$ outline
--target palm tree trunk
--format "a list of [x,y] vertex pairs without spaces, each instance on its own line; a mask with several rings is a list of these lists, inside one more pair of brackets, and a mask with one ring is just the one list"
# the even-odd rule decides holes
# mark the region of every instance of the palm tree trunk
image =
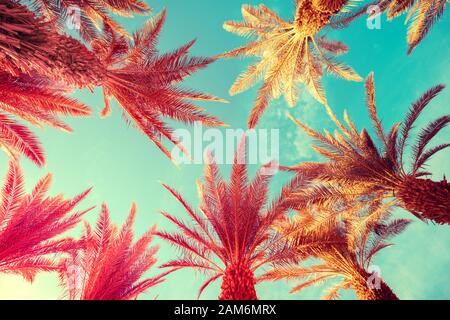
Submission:
[[371,275],[367,273],[367,276],[355,281],[353,287],[356,292],[357,296],[359,300],[399,300],[395,293],[392,290],[382,279],[379,279],[378,285],[374,285],[373,287],[369,287],[367,280]]
[[396,191],[396,197],[401,201],[403,208],[420,217],[434,222],[438,224],[445,224],[450,225],[450,185],[445,178],[441,181],[437,182],[427,179],[419,179],[410,177],[406,179]]
[[306,1],[299,5],[296,10],[295,20],[295,24],[300,31],[306,34],[311,35],[315,34],[324,26],[329,22],[331,17],[335,14],[340,11],[347,1],[345,0],[340,0],[338,1]]
[[58,35],[58,40],[55,46],[55,54],[50,57],[53,62],[49,72],[48,76],[55,80],[64,82],[70,85],[76,86],[80,88],[91,88],[102,85],[106,77],[107,72],[106,68],[103,64],[92,51],[88,49],[85,45],[78,40],[68,36],[62,35]]
[[226,268],[221,287],[221,293],[218,300],[257,300],[257,297],[255,289],[255,284],[254,275],[252,271],[247,267],[239,264],[237,265],[232,265]]
[[332,13],[335,14],[341,10],[349,1],[347,0],[315,0],[312,5],[322,12]]

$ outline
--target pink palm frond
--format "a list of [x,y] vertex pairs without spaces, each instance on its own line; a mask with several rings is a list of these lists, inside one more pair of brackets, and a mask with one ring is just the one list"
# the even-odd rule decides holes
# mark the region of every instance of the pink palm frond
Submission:
[[136,214],[136,207],[134,203],[125,223],[120,230],[111,222],[109,212],[105,204],[103,203],[99,219],[93,232],[88,224],[83,237],[87,239],[87,244],[82,250],[74,251],[72,255],[61,262],[62,270],[60,277],[63,287],[67,288],[69,299],[94,300],[128,300],[135,299],[150,288],[164,281],[164,274],[142,280],[143,275],[157,262],[155,256],[159,247],[150,246],[155,233],[155,227],[150,228],[140,239],[133,243],[133,226]]
[[65,199],[61,194],[51,197],[45,196],[51,184],[51,174],[40,180],[31,193],[24,192],[24,183],[21,170],[17,162],[11,162],[3,189],[0,210],[0,273],[15,273],[23,275],[27,279],[32,280],[38,271],[54,271],[59,269],[58,264],[54,259],[54,254],[66,253],[77,250],[83,246],[84,242],[67,237],[61,238],[56,238],[79,223],[83,215],[92,209],[74,211],[75,207],[89,194],[89,189],[70,199]]
[[64,0],[32,0],[30,6],[36,13],[50,21],[55,21],[57,26],[61,31],[68,30],[77,31],[85,41],[90,41],[98,36],[101,31],[102,27],[106,26],[123,35],[128,35],[125,29],[116,21],[111,17],[111,13],[118,15],[131,17],[135,14],[145,15],[151,11],[149,6],[143,1],[135,0]]
[[102,112],[103,117],[110,112],[109,98],[114,97],[123,109],[125,116],[161,150],[167,157],[172,158],[170,153],[160,140],[165,139],[176,146],[183,150],[173,133],[171,128],[165,123],[165,117],[189,124],[199,122],[207,126],[220,126],[224,123],[205,112],[190,101],[197,100],[224,101],[211,95],[181,88],[179,84],[188,76],[212,63],[214,59],[199,57],[189,57],[188,53],[195,41],[190,42],[176,50],[163,54],[159,54],[156,44],[166,17],[166,12],[164,11],[151,19],[138,31],[133,36],[132,41],[128,41],[111,30],[105,32],[105,37],[93,42],[92,46],[97,57],[106,65],[107,71],[106,79],[102,84],[105,96],[105,108]]

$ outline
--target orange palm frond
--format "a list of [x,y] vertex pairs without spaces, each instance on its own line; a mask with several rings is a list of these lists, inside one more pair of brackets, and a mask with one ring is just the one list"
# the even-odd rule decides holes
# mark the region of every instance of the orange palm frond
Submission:
[[128,218],[120,230],[111,222],[109,212],[105,204],[103,204],[98,222],[93,232],[87,224],[84,236],[87,240],[85,247],[80,250],[73,251],[71,256],[61,262],[61,268],[60,279],[67,292],[70,299],[92,300],[130,300],[135,299],[150,288],[162,282],[164,274],[142,280],[143,275],[156,263],[155,255],[158,250],[158,246],[150,246],[155,233],[155,227],[150,228],[140,239],[133,243],[133,226],[136,214],[136,207],[133,203]]
[[[368,275],[371,262],[375,254],[390,245],[386,241],[405,230],[410,221],[405,219],[389,220],[391,204],[382,205],[375,202],[368,206],[359,204],[347,207],[339,212],[327,211],[319,207],[312,207],[308,210],[300,212],[292,219],[285,221],[283,225],[276,230],[289,239],[289,246],[297,250],[299,257],[293,260],[290,254],[286,259],[282,256],[275,263],[274,268],[262,276],[260,280],[296,280],[302,282],[291,290],[291,293],[298,292],[307,287],[335,278],[340,278],[344,281],[329,290],[325,298],[337,298],[340,289],[350,287],[356,290],[362,290]],[[311,243],[314,236],[316,245],[305,253],[305,244]],[[319,259],[318,262],[311,264],[307,258]]]
[[[377,14],[385,11],[391,2],[396,0],[375,0],[362,5],[357,5],[358,0],[356,0],[353,6],[349,8],[346,12],[339,16],[332,18],[330,22],[330,27],[337,29],[345,28],[351,23],[355,20],[363,15],[368,14],[370,18],[375,18]],[[376,11],[373,10],[376,6]],[[372,12],[368,10],[372,9]]]
[[441,18],[445,10],[446,5],[448,1],[446,0],[427,1],[423,0],[412,1],[414,2],[409,1],[401,10],[401,3],[405,1],[400,1],[400,7],[396,7],[397,1],[395,1],[391,4],[392,10],[388,8],[388,16],[393,17],[400,12],[408,9],[408,16],[407,20],[410,24],[408,29],[407,40],[409,45],[408,54],[410,54],[413,50],[425,37],[429,32],[434,24]]
[[399,146],[400,156],[402,160],[402,155],[405,151],[406,143],[410,136],[410,132],[412,129],[414,124],[423,111],[427,106],[445,87],[444,85],[437,85],[426,92],[412,105],[410,109],[405,118],[404,124],[401,130],[401,136],[399,139]]
[[44,271],[54,271],[59,270],[58,264],[54,259],[55,254],[65,253],[77,250],[84,245],[84,241],[79,241],[68,237],[56,238],[79,223],[83,215],[91,209],[73,212],[74,208],[89,194],[90,188],[71,199],[65,199],[61,194],[50,198],[45,195],[50,187],[51,174],[40,180],[30,194],[25,193],[23,177],[19,165],[15,162],[11,162],[3,189],[0,210],[0,272],[21,274],[27,279],[31,281],[37,272]]
[[376,6],[378,10],[374,14],[386,12],[389,20],[393,19],[407,12],[406,23],[409,23],[407,35],[408,49],[408,54],[410,54],[414,49],[426,36],[434,25],[443,16],[448,0],[435,0],[431,1],[427,0],[375,0],[349,13],[344,17],[342,17],[332,22],[332,27],[344,27],[346,26],[355,19],[368,12],[369,8],[372,6]]
[[218,56],[221,57],[256,56],[260,60],[255,64],[250,66],[245,72],[241,74],[230,89],[229,93],[233,95],[246,90],[261,80],[263,83],[258,92],[255,104],[248,121],[248,126],[251,128],[255,126],[271,101],[283,95],[290,106],[294,106],[299,98],[298,84],[304,84],[312,96],[322,103],[326,103],[325,93],[320,82],[324,69],[328,72],[348,80],[361,81],[360,77],[349,67],[342,63],[334,60],[333,56],[342,54],[347,51],[347,47],[340,42],[328,40],[318,34],[328,23],[331,17],[340,13],[349,1],[341,1],[333,2],[334,9],[330,10],[330,6],[314,1],[302,1],[297,3],[295,21],[286,21],[264,5],[254,7],[247,5],[242,5],[243,22],[228,21],[223,25],[226,30],[242,36],[256,38],[244,46]]

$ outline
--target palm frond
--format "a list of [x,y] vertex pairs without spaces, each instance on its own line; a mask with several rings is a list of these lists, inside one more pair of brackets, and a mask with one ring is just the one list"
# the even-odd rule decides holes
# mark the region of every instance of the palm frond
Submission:
[[[360,284],[357,279],[365,277],[371,260],[376,253],[389,246],[385,241],[391,237],[399,234],[404,231],[410,221],[405,219],[389,220],[391,204],[382,205],[378,200],[367,204],[362,204],[358,202],[349,203],[345,206],[331,210],[318,206],[310,206],[299,212],[294,218],[285,220],[275,228],[278,232],[287,238],[287,246],[297,250],[297,258],[292,256],[292,250],[287,250],[283,258],[283,250],[279,258],[273,261],[274,267],[259,278],[260,281],[270,281],[282,280],[301,281],[290,292],[297,292],[308,287],[336,277],[341,278],[341,282],[329,289],[325,299],[335,299],[339,297],[339,290],[350,288],[358,290]],[[305,252],[303,248],[305,244],[312,244],[317,241],[314,246]]]
[[419,167],[419,161],[422,156],[425,149],[429,142],[443,129],[450,123],[450,115],[445,115],[433,121],[419,133],[416,144],[413,147],[413,157],[414,161],[412,167],[414,168],[411,170],[416,171]]
[[[157,40],[166,18],[165,10],[149,20],[143,27],[134,34],[132,41],[126,41],[111,30],[101,39],[94,44],[94,52],[107,64],[108,76],[102,84],[107,101],[112,96],[118,101],[128,119],[158,147],[167,157],[171,158],[171,153],[162,140],[166,140],[184,152],[184,148],[173,134],[171,129],[165,122],[164,118],[169,118],[189,124],[200,121],[203,125],[212,126],[220,126],[224,123],[200,109],[188,100],[199,100],[224,101],[214,96],[180,88],[178,84],[190,75],[212,63],[214,59],[199,57],[189,57],[188,53],[195,41],[192,41],[174,51],[164,54],[159,54],[156,48]],[[109,108],[106,104],[104,115]]]
[[447,2],[446,0],[428,1],[418,0],[414,6],[410,10],[409,17],[411,17],[409,26],[408,30],[407,39],[409,46],[408,51],[409,55],[414,49],[425,37],[429,32],[434,24],[441,18],[444,12]]
[[50,184],[51,176],[49,175],[40,180],[31,193],[25,193],[23,186],[24,182],[20,167],[17,163],[11,161],[2,194],[2,203],[0,209],[0,272],[17,273],[24,275],[28,280],[32,280],[37,271],[58,271],[58,264],[54,259],[54,254],[66,253],[78,250],[84,245],[84,239],[78,241],[67,237],[55,239],[59,236],[79,223],[83,215],[93,208],[73,213],[75,207],[89,194],[89,189],[71,199],[66,199],[61,195],[54,197],[45,196]]
[[399,153],[402,161],[405,150],[406,144],[410,135],[410,132],[414,124],[422,112],[425,108],[445,87],[444,85],[438,85],[426,91],[411,107],[405,117],[401,131],[402,135],[399,141]]
[[150,228],[141,238],[134,242],[132,227],[134,223],[136,212],[136,205],[132,205],[128,218],[120,230],[111,223],[109,212],[104,203],[93,235],[88,224],[85,229],[85,237],[88,241],[82,250],[72,252],[72,255],[61,262],[60,278],[62,285],[68,289],[70,299],[93,300],[130,300],[135,299],[150,288],[162,282],[166,273],[153,277],[140,280],[143,276],[156,262],[155,256],[158,250],[158,246],[150,246],[156,231],[156,227]]
[[13,160],[17,160],[17,155],[23,155],[39,166],[43,166],[45,162],[44,152],[38,140],[28,128],[20,124],[1,113],[0,114],[0,146]]
[[147,14],[151,11],[146,3],[142,1],[132,0],[101,0],[79,1],[65,1],[51,0],[47,1],[33,0],[30,6],[36,13],[50,21],[54,21],[58,29],[62,31],[66,29],[76,30],[84,40],[89,41],[99,36],[101,27],[106,26],[124,35],[128,35],[124,28],[111,17],[111,13],[123,16],[133,16],[133,14]]

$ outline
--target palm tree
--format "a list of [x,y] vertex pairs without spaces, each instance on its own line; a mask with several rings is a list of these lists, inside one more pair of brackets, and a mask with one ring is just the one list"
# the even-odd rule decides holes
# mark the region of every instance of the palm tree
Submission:
[[229,91],[233,95],[246,90],[263,78],[263,83],[259,90],[256,101],[248,121],[248,125],[251,129],[256,125],[271,100],[277,98],[283,94],[289,106],[294,106],[299,98],[298,84],[303,83],[313,97],[322,103],[326,103],[325,94],[320,81],[323,74],[323,69],[345,79],[355,81],[361,81],[361,79],[351,68],[340,62],[335,61],[333,56],[344,54],[348,49],[343,43],[329,40],[317,34],[329,23],[331,18],[346,10],[346,5],[350,1],[326,1],[296,0],[297,7],[294,21],[286,21],[262,4],[258,7],[242,5],[243,22],[228,21],[223,25],[226,30],[242,36],[257,38],[244,46],[218,56],[222,57],[255,56],[259,58],[258,62],[250,67],[240,75]]
[[[312,147],[320,154],[326,157],[329,161],[325,163],[303,163],[289,169],[307,175],[316,180],[317,184],[302,191],[297,200],[302,207],[312,203],[333,203],[338,202],[343,198],[358,198],[362,200],[368,195],[372,195],[377,199],[395,197],[397,204],[423,220],[430,220],[439,224],[450,224],[450,186],[445,178],[439,182],[421,178],[431,174],[424,170],[428,160],[438,152],[450,146],[447,142],[427,149],[429,143],[450,121],[450,116],[446,115],[434,120],[421,130],[411,150],[411,156],[407,155],[405,150],[414,124],[422,112],[432,99],[443,90],[444,86],[439,85],[430,89],[415,102],[407,113],[404,121],[393,125],[387,134],[377,114],[373,74],[368,77],[366,85],[368,110],[373,124],[376,135],[380,142],[378,147],[374,140],[364,128],[359,134],[355,125],[345,112],[344,117],[348,127],[341,123],[330,108],[326,106],[329,115],[339,129],[334,136],[327,132],[323,134],[317,132],[298,121],[294,120],[305,132],[318,143]],[[409,171],[405,164],[407,156],[411,160]]]
[[219,169],[211,154],[209,154],[205,171],[205,182],[198,182],[200,200],[200,214],[189,206],[179,193],[169,186],[163,185],[181,204],[186,210],[192,222],[185,222],[166,212],[161,213],[179,228],[179,232],[158,232],[159,236],[182,251],[182,256],[161,266],[173,271],[183,268],[191,268],[211,275],[199,290],[199,297],[205,288],[212,283],[222,277],[220,300],[253,300],[257,299],[254,274],[257,269],[271,262],[278,255],[274,247],[276,239],[271,237],[270,233],[273,222],[283,217],[289,208],[284,200],[286,196],[286,191],[302,185],[301,179],[295,178],[270,205],[267,203],[268,187],[271,177],[262,167],[252,181],[248,181],[245,151],[245,140],[242,141],[235,157],[229,184],[219,176]]
[[[61,82],[70,87],[93,89],[98,86],[104,87],[105,107],[101,115],[106,116],[110,109],[109,97],[114,97],[123,109],[126,118],[148,137],[170,158],[171,154],[160,140],[165,139],[182,149],[182,148],[163,118],[169,118],[189,124],[198,121],[210,126],[224,125],[221,121],[209,115],[189,101],[194,100],[203,100],[224,101],[213,96],[182,88],[179,85],[186,77],[212,63],[214,59],[198,57],[188,57],[188,52],[195,41],[190,42],[178,49],[166,54],[159,54],[156,46],[158,37],[164,23],[166,15],[165,11],[149,20],[142,29],[136,32],[131,41],[118,34],[110,27],[106,25],[103,35],[91,42],[92,50],[78,40],[65,35],[55,33],[50,23],[35,16],[29,9],[9,0],[0,0],[0,14],[4,14],[7,22],[4,27],[0,26],[0,32],[4,29],[5,36],[0,38],[0,47],[5,58],[1,62],[3,68],[14,75],[20,72],[33,76],[37,73],[42,77]],[[22,47],[31,48],[26,50],[17,50]],[[27,30],[22,33],[16,30]]]
[[7,177],[2,192],[2,202],[0,208],[0,273],[20,274],[31,282],[38,271],[59,271],[59,263],[54,260],[54,255],[76,250],[83,246],[85,242],[66,237],[58,237],[63,233],[77,225],[84,214],[92,209],[74,212],[75,207],[88,195],[90,188],[71,199],[65,199],[61,194],[53,197],[44,196],[50,187],[51,175],[48,175],[39,181],[30,194],[25,194],[23,177],[19,165],[15,162],[10,162]]
[[[296,247],[302,259],[300,265],[297,259],[293,261],[280,258],[273,269],[262,276],[260,280],[280,280],[285,279],[302,281],[292,289],[291,293],[298,292],[310,286],[322,283],[334,278],[339,278],[340,282],[330,288],[323,298],[328,299],[338,299],[340,289],[354,289],[359,300],[398,300],[397,296],[381,278],[379,274],[371,272],[371,264],[375,255],[383,249],[390,246],[386,241],[403,231],[411,221],[405,219],[389,220],[390,213],[390,205],[374,202],[368,206],[358,204],[341,211],[338,213],[316,208],[299,212],[293,219],[288,219],[278,224],[277,228],[282,235],[289,239],[289,246]],[[305,256],[305,240],[315,236],[322,239],[322,245],[315,247],[312,251],[308,250]],[[315,258],[314,263],[303,263],[311,261],[304,258],[306,257]]]
[[[0,72],[0,109],[5,112],[9,113],[37,126],[48,125],[69,132],[73,130],[59,118],[59,115],[86,116],[90,114],[90,108],[79,102],[63,95],[68,91],[61,86],[43,79],[36,75],[32,77],[25,74],[21,74],[15,77],[5,72]],[[0,112],[0,144],[7,153],[14,157],[18,153],[26,156],[38,165],[42,166],[45,162],[44,153],[36,137],[25,127],[21,125],[13,119]]]
[[138,31],[133,36],[133,41],[130,43],[110,30],[106,32],[105,37],[92,43],[95,54],[106,66],[106,76],[102,83],[105,97],[105,107],[102,113],[103,117],[109,113],[109,97],[114,97],[123,109],[125,114],[138,129],[151,139],[155,144],[167,157],[172,158],[169,150],[164,147],[160,140],[164,138],[178,147],[183,148],[172,133],[172,129],[165,124],[163,118],[167,117],[179,121],[190,124],[198,121],[207,126],[220,126],[224,123],[207,113],[187,100],[201,100],[224,101],[210,95],[184,89],[178,86],[186,77],[210,64],[214,60],[209,58],[195,57],[188,57],[188,51],[196,41],[192,41],[172,52],[160,55],[156,46],[158,37],[162,29],[166,16],[165,10],[150,20]]
[[126,222],[120,230],[110,221],[109,211],[104,203],[94,232],[87,223],[83,238],[87,239],[86,245],[80,250],[74,250],[71,256],[61,262],[62,269],[60,275],[62,286],[66,288],[69,299],[94,300],[128,300],[135,299],[145,291],[163,281],[164,274],[154,277],[140,280],[144,274],[157,262],[155,256],[159,247],[149,246],[155,233],[155,227],[150,228],[140,239],[133,243],[133,232],[132,228],[135,220],[136,206],[133,204]]
[[90,41],[98,36],[98,31],[103,25],[109,27],[123,35],[127,35],[126,30],[119,24],[111,18],[110,13],[123,16],[133,16],[133,14],[149,14],[150,8],[145,2],[137,0],[123,0],[119,1],[113,0],[43,0],[33,0],[32,7],[40,16],[44,16],[48,20],[56,22],[59,28],[64,29],[67,25],[70,27],[77,27],[80,34],[83,39]]

